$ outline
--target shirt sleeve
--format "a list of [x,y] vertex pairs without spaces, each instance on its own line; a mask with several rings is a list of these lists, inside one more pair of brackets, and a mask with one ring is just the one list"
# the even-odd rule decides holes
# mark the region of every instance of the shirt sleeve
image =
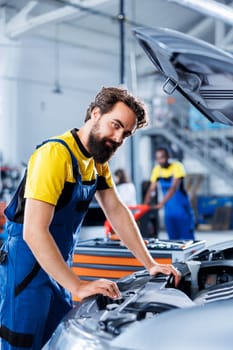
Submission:
[[33,153],[29,161],[27,175],[25,190],[25,198],[30,198],[40,200],[51,204],[56,205],[59,198],[64,187],[65,182],[68,181],[75,182],[73,175],[72,163],[69,153],[63,145],[56,143],[51,143],[49,142],[42,146]]
[[102,190],[111,188],[114,186],[114,182],[112,176],[108,163],[103,163],[105,164],[96,164],[96,167],[98,174],[97,190]]
[[159,176],[159,166],[155,166],[152,171],[150,179],[150,182],[154,183],[155,182],[158,180]]
[[173,175],[174,173],[174,178],[178,179],[179,178],[183,178],[187,175],[186,174],[183,164],[179,162],[175,162],[177,163],[174,163],[174,170]]

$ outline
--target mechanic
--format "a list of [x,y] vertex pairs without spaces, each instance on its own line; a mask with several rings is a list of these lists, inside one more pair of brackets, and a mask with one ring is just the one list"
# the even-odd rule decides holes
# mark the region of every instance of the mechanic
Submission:
[[121,88],[102,88],[88,108],[83,126],[47,140],[37,147],[29,161],[26,173],[13,198],[6,210],[8,238],[1,250],[0,277],[1,282],[0,287],[1,300],[0,305],[0,350],[19,349],[28,349],[39,350],[49,338],[63,317],[72,307],[71,293],[80,299],[100,293],[111,298],[119,298],[121,294],[116,283],[106,279],[87,281],[80,280],[71,269],[72,256],[82,223],[90,202],[95,195],[107,218],[124,243],[143,264],[150,274],[164,273],[174,275],[176,285],[181,275],[172,265],[158,264],[154,261],[144,244],[138,228],[132,215],[126,206],[117,195],[109,167],[108,161],[125,139],[147,123],[147,116],[143,103]]
[[155,159],[158,164],[153,168],[150,180],[150,184],[144,200],[144,204],[149,204],[156,190],[157,184],[159,181],[163,195],[162,199],[155,207],[156,209],[160,209],[164,207],[164,216],[165,226],[170,240],[194,240],[194,214],[186,191],[184,187],[185,170],[182,163],[177,161],[170,161],[169,150],[165,147],[159,147],[155,153]]

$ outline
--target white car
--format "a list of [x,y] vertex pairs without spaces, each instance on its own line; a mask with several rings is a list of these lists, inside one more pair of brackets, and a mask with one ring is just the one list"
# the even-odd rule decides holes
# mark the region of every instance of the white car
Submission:
[[221,349],[231,350],[233,342],[233,327],[232,323],[233,305],[233,240],[201,249],[186,261],[173,264],[182,272],[182,280],[177,288],[173,288],[173,277],[160,274],[154,277],[148,275],[147,271],[140,271],[121,279],[117,282],[122,294],[122,298],[118,300],[113,300],[107,297],[100,295],[88,298],[73,309],[60,324],[43,350],[80,350],[87,349],[100,350],[111,349],[115,350],[126,349],[149,350],[154,349],[165,350],[169,349],[190,350],[217,350]]

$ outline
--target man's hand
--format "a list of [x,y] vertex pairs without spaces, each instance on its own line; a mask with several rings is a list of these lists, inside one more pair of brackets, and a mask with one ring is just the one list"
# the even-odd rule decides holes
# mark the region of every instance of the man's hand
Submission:
[[77,291],[76,296],[80,299],[86,298],[86,297],[98,294],[103,294],[101,295],[107,296],[113,299],[120,298],[121,294],[116,283],[110,280],[104,279],[97,279],[99,280],[91,281],[92,282],[80,280],[80,285]]
[[164,205],[162,202],[159,203],[153,206],[153,208],[158,209],[162,209]]
[[174,277],[175,281],[175,285],[176,287],[179,283],[181,278],[181,274],[180,273],[173,265],[167,264],[155,264],[154,266],[149,269],[150,276],[151,275],[155,275],[159,273],[164,273],[162,274],[168,275],[172,274]]

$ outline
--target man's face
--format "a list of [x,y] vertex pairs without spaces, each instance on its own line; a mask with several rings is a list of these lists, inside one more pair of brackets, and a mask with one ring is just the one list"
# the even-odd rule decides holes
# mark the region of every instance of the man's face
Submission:
[[168,164],[168,157],[165,151],[161,150],[162,151],[157,151],[155,155],[156,161],[161,167],[166,167]]
[[97,163],[104,163],[109,160],[116,151],[122,144],[127,137],[131,135],[136,129],[136,117],[133,111],[122,102],[118,102],[111,111],[105,114],[101,115],[99,108],[95,108],[92,113],[93,122],[93,126],[89,135],[88,145],[88,149],[90,153]]

